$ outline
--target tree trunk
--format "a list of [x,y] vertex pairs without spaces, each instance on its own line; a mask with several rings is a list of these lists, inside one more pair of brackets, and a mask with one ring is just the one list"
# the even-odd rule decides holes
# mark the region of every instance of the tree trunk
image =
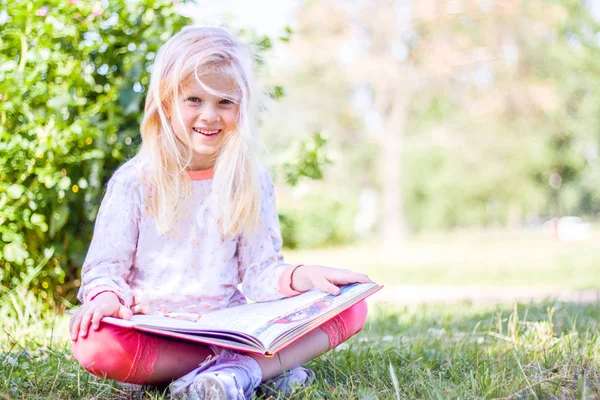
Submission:
[[380,146],[381,156],[379,170],[382,194],[382,244],[386,247],[394,247],[400,245],[406,238],[406,222],[404,217],[403,184],[402,174],[403,146],[407,117],[408,93],[396,97],[389,96],[389,111],[385,118],[384,131],[382,132]]

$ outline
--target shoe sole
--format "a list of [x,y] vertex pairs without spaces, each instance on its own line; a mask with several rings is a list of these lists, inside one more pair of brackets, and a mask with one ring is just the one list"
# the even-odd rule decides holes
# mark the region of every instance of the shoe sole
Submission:
[[201,400],[230,400],[228,395],[220,380],[212,376],[206,376],[204,377],[198,377],[192,385],[194,394],[198,397],[193,397]]

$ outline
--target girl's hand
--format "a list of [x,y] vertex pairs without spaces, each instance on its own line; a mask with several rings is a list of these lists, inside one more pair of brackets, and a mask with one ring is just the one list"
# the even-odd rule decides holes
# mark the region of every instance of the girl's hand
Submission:
[[373,281],[366,275],[348,270],[327,267],[315,265],[302,265],[293,272],[291,286],[294,290],[303,292],[316,287],[325,292],[337,296],[340,292],[339,286],[341,286],[352,283],[373,283]]
[[83,304],[75,313],[70,320],[70,327],[71,339],[75,342],[78,338],[85,338],[88,333],[90,321],[94,330],[98,329],[101,318],[105,316],[112,316],[128,320],[131,318],[132,314],[131,310],[122,304],[116,294],[112,292],[103,292],[96,296],[93,300]]

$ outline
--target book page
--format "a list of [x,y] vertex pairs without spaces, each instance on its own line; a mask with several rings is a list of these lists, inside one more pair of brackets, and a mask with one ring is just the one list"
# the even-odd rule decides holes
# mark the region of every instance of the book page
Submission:
[[352,284],[341,288],[339,296],[330,295],[319,290],[315,289],[297,296],[280,300],[269,302],[249,304],[217,311],[201,318],[198,322],[198,326],[209,326],[223,330],[234,330],[246,333],[255,337],[261,341],[266,348],[278,337],[284,333],[291,330],[348,302],[353,298],[379,285],[373,284]]
[[134,314],[130,320],[125,320],[112,317],[106,317],[102,319],[114,325],[129,327],[137,325],[182,332],[211,331],[219,332],[226,331],[233,331],[240,332],[250,335],[275,317],[286,314],[293,310],[301,308],[307,304],[311,304],[320,299],[327,297],[327,293],[314,289],[310,291],[294,297],[268,302],[248,304],[216,311],[205,315],[196,322],[160,316]]
[[[326,317],[325,315],[337,309],[346,309],[352,299],[359,297],[369,289],[374,289],[380,286],[373,284],[353,284],[341,288],[340,295],[336,296],[332,295],[327,295],[322,299],[314,303],[309,304],[282,317],[274,318],[269,321],[260,329],[252,333],[260,340],[268,350],[273,344],[284,336],[289,336],[294,337],[298,334],[288,335],[285,334],[294,331],[306,331],[306,325],[316,326],[328,320],[332,316]],[[316,325],[310,322],[315,320],[321,320]]]
[[269,348],[274,341],[285,333],[295,330],[302,325],[323,315],[334,309],[342,307],[354,298],[380,287],[376,284],[353,284],[342,287],[338,296],[330,295],[317,289],[293,297],[267,302],[248,304],[216,311],[203,316],[196,322],[158,316],[140,315],[134,315],[130,321],[109,317],[103,317],[108,323],[124,326],[137,326],[169,331],[201,335],[205,333],[226,333],[223,337],[242,336],[241,342],[254,342],[258,339],[265,348]]

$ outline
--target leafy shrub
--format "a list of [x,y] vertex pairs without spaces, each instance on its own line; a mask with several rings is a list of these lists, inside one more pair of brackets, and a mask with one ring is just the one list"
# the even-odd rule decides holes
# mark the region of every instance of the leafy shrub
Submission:
[[31,282],[32,286],[51,296],[71,291],[77,284],[78,268],[82,262],[92,233],[93,225],[105,183],[117,166],[134,154],[139,138],[139,124],[143,106],[144,92],[149,80],[149,68],[159,46],[187,23],[185,18],[178,15],[171,1],[157,0],[94,2],[52,0],[16,1],[0,0],[0,120],[0,284],[6,289],[16,285],[42,262],[43,267]]
[[488,165],[480,165],[469,160],[465,156],[443,149],[408,152],[404,161],[405,173],[404,190],[406,194],[405,205],[406,218],[411,227],[417,231],[428,230],[443,230],[463,226],[505,226],[510,216],[510,208],[515,207],[526,216],[544,208],[547,189],[542,185],[534,186],[529,182],[529,178],[525,172],[518,176],[508,168],[492,168]]
[[349,243],[354,239],[353,223],[357,210],[357,205],[348,199],[340,196],[329,194],[308,194],[301,199],[295,200],[280,201],[278,204],[283,242],[286,247],[293,248],[308,248],[321,247],[327,245],[337,245]]

